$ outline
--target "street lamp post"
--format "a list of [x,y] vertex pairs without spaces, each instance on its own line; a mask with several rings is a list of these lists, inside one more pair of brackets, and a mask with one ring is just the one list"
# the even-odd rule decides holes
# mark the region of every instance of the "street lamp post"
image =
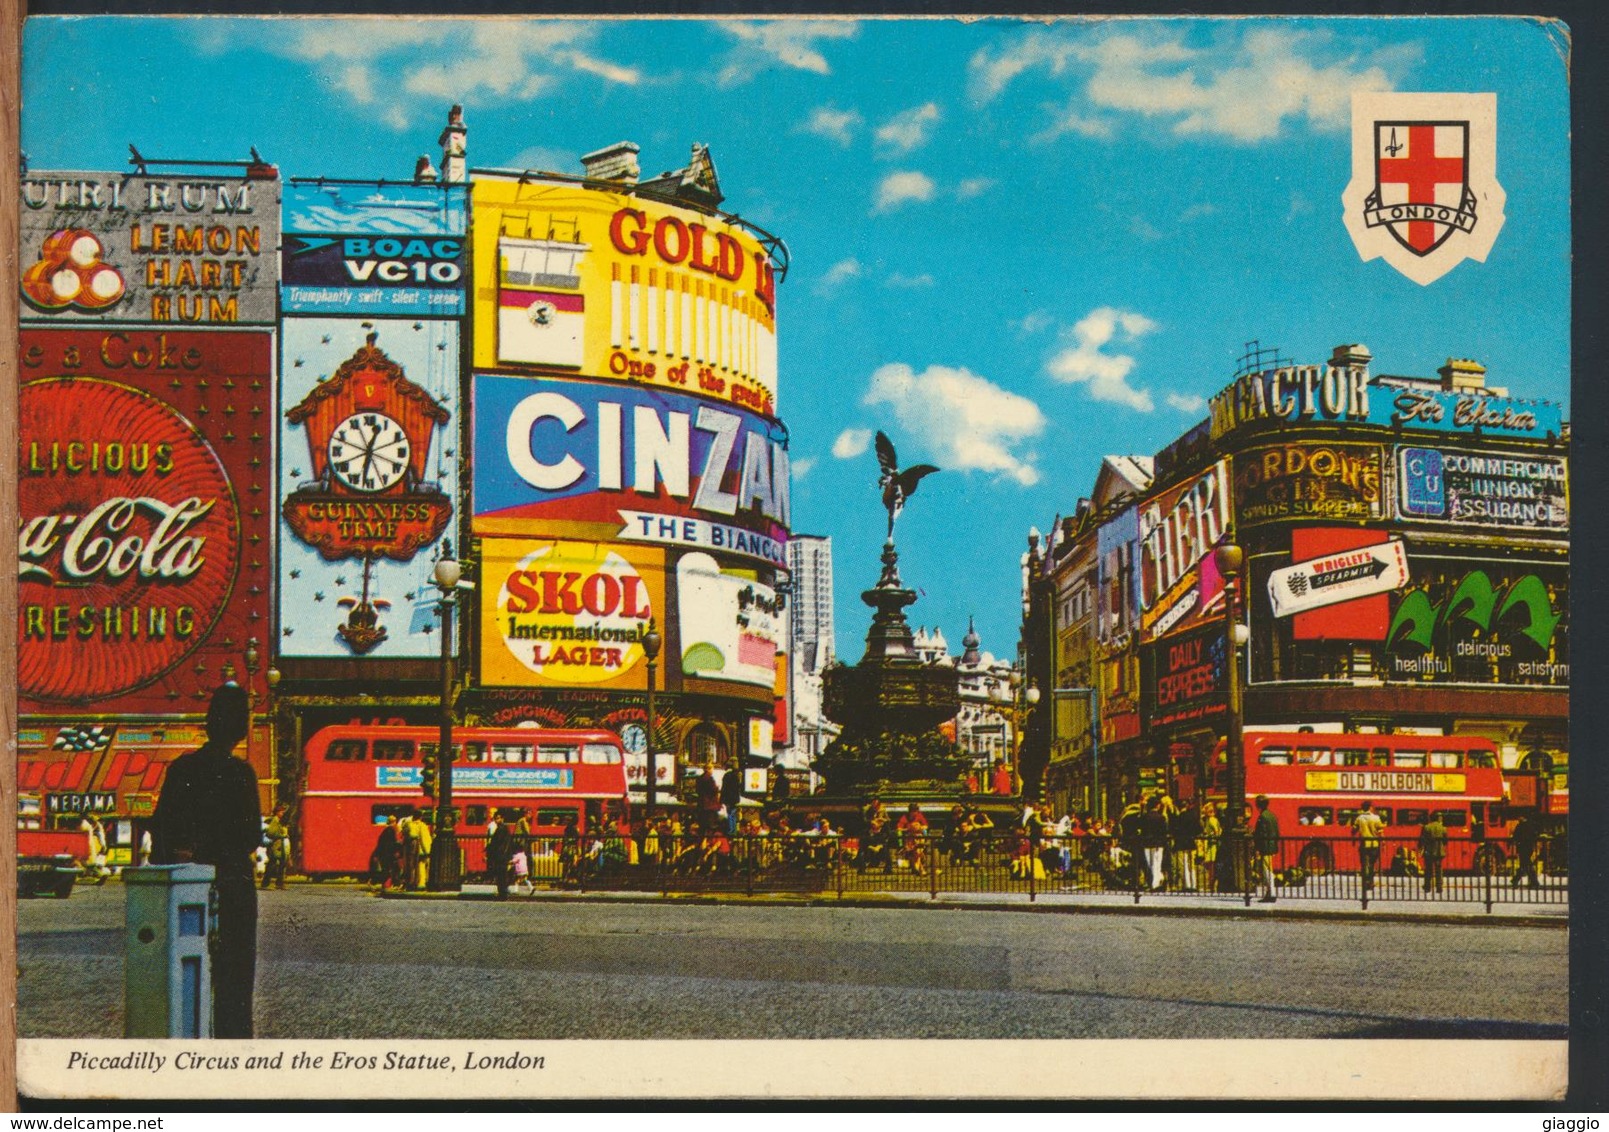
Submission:
[[452,611],[457,599],[456,590],[462,574],[461,564],[451,556],[451,544],[444,541],[442,557],[435,563],[433,580],[440,592],[442,681],[441,688],[436,829],[429,860],[427,886],[430,891],[459,891],[462,887],[462,872],[455,818],[452,805],[453,717]]
[[656,666],[662,643],[655,619],[651,618],[649,626],[641,641],[647,665],[647,715],[645,739],[647,758],[645,791],[644,824],[645,830],[654,817],[657,791],[657,762],[654,742]]
[[1241,619],[1241,574],[1244,562],[1243,550],[1235,543],[1225,543],[1215,550],[1215,561],[1225,585],[1226,679],[1226,705],[1227,821],[1223,823],[1229,850],[1219,875],[1231,883],[1233,892],[1244,889],[1247,881],[1247,862],[1244,843],[1245,769],[1243,742],[1243,713],[1238,661],[1239,649],[1249,638],[1249,632]]

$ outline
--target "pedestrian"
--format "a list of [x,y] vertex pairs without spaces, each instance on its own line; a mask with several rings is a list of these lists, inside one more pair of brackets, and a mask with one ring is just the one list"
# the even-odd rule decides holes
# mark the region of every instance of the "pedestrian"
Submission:
[[103,883],[110,874],[110,870],[107,864],[108,844],[104,826],[94,814],[85,813],[80,824],[80,829],[88,834],[88,866],[97,883]]
[[1196,855],[1198,868],[1207,885],[1215,887],[1216,877],[1216,863],[1223,830],[1217,815],[1216,807],[1211,803],[1205,803],[1201,808],[1200,824],[1201,829],[1196,842]]
[[991,785],[991,792],[998,796],[1010,796],[1013,792],[1013,775],[1011,769],[1003,759],[995,759],[993,766]]
[[1168,827],[1160,796],[1153,795],[1146,803],[1138,819],[1137,825],[1138,843],[1143,853],[1149,886],[1153,891],[1162,888],[1164,883],[1163,860],[1168,840]]
[[402,839],[396,815],[388,815],[384,824],[381,828],[371,860],[371,882],[383,892],[401,881],[400,865],[403,853]]
[[1258,795],[1255,800],[1257,815],[1252,833],[1253,848],[1256,860],[1258,882],[1264,893],[1259,902],[1272,903],[1276,900],[1274,889],[1275,883],[1273,862],[1280,849],[1280,829],[1277,817],[1269,807],[1269,798],[1265,795]]
[[713,829],[718,818],[721,802],[720,798],[721,792],[711,768],[706,766],[696,781],[696,789],[698,808],[698,820],[701,832],[707,832]]
[[906,813],[900,818],[896,828],[901,837],[902,847],[902,860],[918,873],[922,872],[922,859],[928,827],[928,822],[917,803],[911,802]]
[[424,810],[416,810],[408,819],[404,854],[405,860],[405,888],[421,890],[427,887],[429,862],[433,839],[429,823],[424,820]]
[[278,890],[284,890],[291,853],[290,829],[285,819],[288,811],[288,805],[282,804],[276,806],[264,830],[264,838],[267,850],[267,860],[261,883],[262,890],[267,890],[272,882]]
[[1371,800],[1363,800],[1361,808],[1350,824],[1358,841],[1362,889],[1366,893],[1372,890],[1378,870],[1381,850],[1381,837],[1385,823],[1375,811]]
[[729,836],[736,836],[739,818],[739,809],[743,796],[742,770],[735,760],[727,769],[722,779],[720,789],[720,801],[725,810],[726,829]]
[[498,900],[507,900],[509,890],[515,850],[513,832],[507,820],[498,820],[500,815],[495,815],[489,826],[486,852],[488,869],[496,889]]
[[1419,846],[1424,866],[1423,888],[1425,892],[1441,893],[1443,888],[1443,867],[1447,846],[1447,831],[1439,812],[1432,811],[1428,820],[1420,827]]
[[153,839],[149,828],[145,828],[140,833],[138,843],[138,864],[143,867],[151,863],[153,848]]
[[518,811],[519,816],[513,827],[514,853],[519,860],[515,861],[516,875],[520,872],[519,863],[523,862],[524,872],[528,877],[532,870],[532,830],[529,812],[523,809]]
[[1517,886],[1522,880],[1532,887],[1537,886],[1536,853],[1540,837],[1540,827],[1534,815],[1525,812],[1516,824],[1512,836],[1516,859],[1516,871],[1510,883]]
[[1198,886],[1195,864],[1196,844],[1202,833],[1202,822],[1193,802],[1174,812],[1169,828],[1172,852],[1181,886],[1185,891],[1196,891]]
[[206,720],[207,739],[201,748],[175,759],[167,772],[153,816],[153,858],[160,864],[192,863],[211,865],[215,871],[217,937],[212,963],[214,1037],[222,1038],[252,1038],[257,925],[257,900],[251,859],[263,836],[257,777],[249,764],[232,753],[248,733],[249,703],[245,690],[230,682],[213,691]]
[[771,794],[772,801],[778,804],[785,804],[789,799],[791,792],[791,784],[785,769],[779,760],[772,765]]

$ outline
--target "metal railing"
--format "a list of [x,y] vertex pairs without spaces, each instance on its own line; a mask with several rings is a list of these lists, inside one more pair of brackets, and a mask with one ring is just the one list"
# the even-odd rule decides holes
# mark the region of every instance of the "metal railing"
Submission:
[[[1568,905],[1568,876],[1547,845],[1517,846],[1511,839],[1453,840],[1439,861],[1415,839],[1384,838],[1372,847],[1349,837],[1286,837],[1266,855],[1226,837],[1217,842],[1145,847],[1102,836],[1030,839],[1011,830],[967,837],[933,834],[872,840],[836,834],[660,835],[643,843],[619,834],[568,839],[537,836],[516,845],[526,865],[504,872],[510,889],[621,890],[690,893],[817,893],[843,897],[882,894],[1017,894],[1106,895],[1129,899],[1214,896],[1250,903],[1267,898],[1377,903],[1481,903],[1489,913],[1497,905]],[[463,838],[466,878],[485,884],[494,880],[486,863],[485,838]]]

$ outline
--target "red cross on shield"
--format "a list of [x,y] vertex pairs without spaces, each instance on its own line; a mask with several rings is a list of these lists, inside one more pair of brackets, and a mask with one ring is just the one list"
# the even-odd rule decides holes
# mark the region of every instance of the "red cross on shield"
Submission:
[[1402,247],[1420,257],[1433,253],[1456,230],[1470,232],[1476,224],[1475,198],[1469,187],[1469,123],[1465,121],[1376,121],[1374,125],[1375,185],[1364,206],[1367,227],[1385,227]]

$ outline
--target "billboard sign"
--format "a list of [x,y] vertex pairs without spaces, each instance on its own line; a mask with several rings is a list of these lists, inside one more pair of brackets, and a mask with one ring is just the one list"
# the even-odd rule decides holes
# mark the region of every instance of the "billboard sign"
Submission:
[[1466,559],[1415,557],[1413,585],[1393,596],[1386,646],[1389,679],[1418,682],[1496,683],[1563,687],[1569,684],[1569,619],[1568,568],[1557,564],[1485,563],[1475,567]]
[[21,316],[24,321],[77,322],[144,322],[183,325],[272,325],[277,319],[278,248],[280,240],[280,183],[275,179],[163,176],[92,172],[36,172],[21,180]]
[[1152,640],[1174,630],[1189,627],[1211,612],[1224,587],[1210,554],[1230,527],[1228,464],[1220,460],[1202,473],[1161,492],[1139,505],[1139,572],[1140,624],[1143,640]]
[[1383,503],[1382,478],[1383,453],[1377,444],[1296,442],[1249,449],[1233,456],[1235,505],[1238,524],[1243,527],[1288,520],[1313,521],[1375,520],[1382,517]]
[[1227,709],[1227,674],[1225,633],[1222,625],[1210,625],[1158,641],[1144,650],[1142,680],[1147,715],[1152,726],[1164,726],[1202,721],[1223,715]]
[[23,711],[176,712],[191,710],[222,680],[224,663],[239,663],[250,638],[267,636],[269,509],[263,502],[270,441],[250,425],[268,409],[272,341],[268,333],[80,329],[24,330],[18,398],[20,444],[17,487],[19,516],[18,683]]
[[1279,618],[1400,589],[1407,584],[1409,575],[1405,544],[1400,539],[1387,541],[1336,552],[1273,571],[1269,576],[1268,591],[1274,617]]
[[481,618],[480,679],[487,686],[646,689],[646,667],[642,641],[652,619],[664,627],[664,555],[657,549],[576,541],[489,539],[482,543],[480,587]]
[[682,394],[603,382],[477,375],[474,379],[474,531],[492,535],[563,535],[651,543],[731,554],[785,568],[790,480],[786,434],[781,425],[757,414]]
[[465,313],[467,186],[452,184],[418,184],[291,182],[284,189],[284,237],[281,252],[281,300],[286,313],[455,317]]
[[1398,504],[1402,517],[1432,522],[1527,530],[1566,531],[1569,525],[1567,463],[1563,456],[1439,450],[1430,448],[1400,447],[1396,450],[1399,488]]
[[1365,365],[1288,366],[1241,376],[1210,400],[1211,435],[1215,440],[1245,425],[1264,424],[1352,423],[1440,432],[1541,439],[1562,434],[1562,407],[1554,402],[1515,399],[1482,391],[1452,391],[1397,384],[1385,385],[1372,380]]
[[716,215],[629,194],[556,181],[477,176],[474,183],[475,366],[482,369],[526,367],[573,376],[587,376],[700,395],[766,415],[776,414],[775,280],[770,254],[749,231]]
[[430,581],[436,550],[449,530],[458,483],[456,436],[458,322],[447,320],[378,323],[378,332],[353,319],[286,318],[282,332],[279,487],[280,509],[280,648],[283,655],[303,657],[438,657],[436,590]]
[[685,677],[738,682],[771,688],[776,681],[776,659],[784,623],[784,600],[769,587],[740,572],[725,573],[713,557],[700,551],[682,555],[676,566],[678,622],[682,646],[681,671]]

